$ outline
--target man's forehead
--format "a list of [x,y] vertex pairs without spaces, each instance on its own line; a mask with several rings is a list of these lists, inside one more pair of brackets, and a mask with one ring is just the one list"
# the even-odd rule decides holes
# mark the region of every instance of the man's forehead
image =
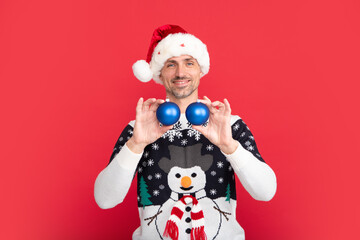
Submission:
[[196,60],[196,59],[189,55],[180,55],[182,56],[178,56],[167,59],[166,63],[167,62],[174,62],[185,61]]

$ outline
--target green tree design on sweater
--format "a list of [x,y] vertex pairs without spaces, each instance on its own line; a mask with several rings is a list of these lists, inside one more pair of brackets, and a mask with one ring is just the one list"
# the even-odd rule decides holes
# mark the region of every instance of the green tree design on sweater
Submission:
[[152,196],[148,193],[147,187],[148,189],[148,187],[143,177],[142,175],[139,183],[140,193],[140,202],[143,206],[144,209],[146,207],[144,206],[152,205],[152,202],[148,199]]
[[226,200],[224,201],[229,201],[230,204],[230,184],[227,185],[226,196]]

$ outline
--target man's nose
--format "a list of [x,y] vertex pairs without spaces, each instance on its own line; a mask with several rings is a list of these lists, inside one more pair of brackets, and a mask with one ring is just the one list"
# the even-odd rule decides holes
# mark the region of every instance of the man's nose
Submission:
[[187,74],[185,74],[185,70],[184,66],[181,65],[183,64],[179,64],[177,67],[176,72],[176,77],[183,77]]

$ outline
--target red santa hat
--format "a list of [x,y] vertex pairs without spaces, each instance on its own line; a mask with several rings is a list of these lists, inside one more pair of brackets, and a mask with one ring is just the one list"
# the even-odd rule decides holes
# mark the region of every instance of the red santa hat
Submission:
[[136,78],[143,82],[147,82],[153,79],[156,83],[163,84],[159,77],[161,69],[163,68],[164,64],[169,58],[184,55],[189,55],[196,59],[204,76],[209,72],[210,62],[209,56],[206,45],[200,40],[187,32],[179,26],[175,25],[165,25],[155,29],[152,37],[146,60],[139,60],[133,64],[132,69]]

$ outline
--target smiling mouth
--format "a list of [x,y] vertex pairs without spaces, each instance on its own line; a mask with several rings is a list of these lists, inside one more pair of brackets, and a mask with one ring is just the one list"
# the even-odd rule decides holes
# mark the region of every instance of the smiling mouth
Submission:
[[171,82],[176,86],[180,86],[178,87],[185,86],[191,81],[189,80],[175,80]]
[[180,186],[181,189],[187,191],[192,189],[194,187],[192,186],[191,186],[187,188],[181,187]]

